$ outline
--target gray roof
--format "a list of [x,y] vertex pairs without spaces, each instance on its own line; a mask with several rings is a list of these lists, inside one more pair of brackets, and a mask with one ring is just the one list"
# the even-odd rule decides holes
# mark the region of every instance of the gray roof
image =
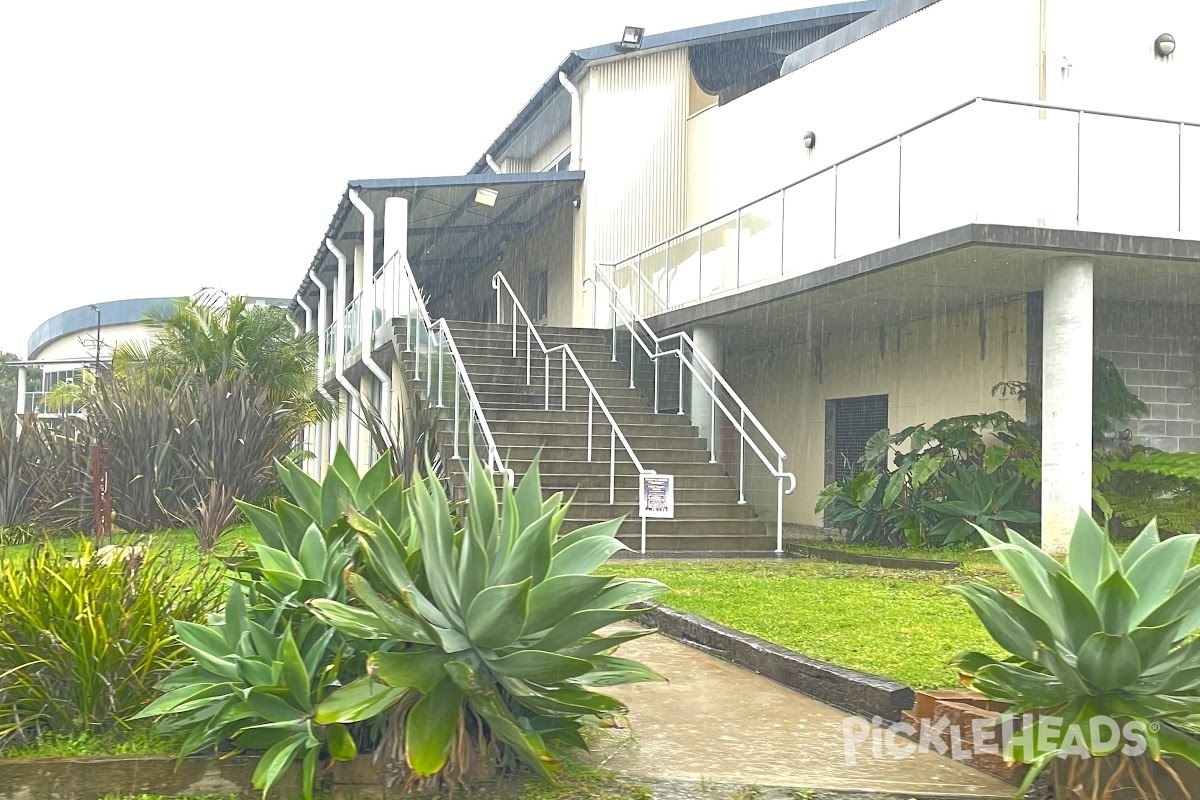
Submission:
[[[572,51],[554,71],[488,149],[484,156],[501,157],[512,143],[548,109],[563,114],[561,105],[566,102],[566,92],[559,82],[559,72],[575,79],[591,65],[612,60],[713,42],[739,39],[771,31],[806,26],[829,17],[859,16],[873,12],[885,5],[888,0],[858,0],[854,2],[826,5],[721,22],[662,33],[645,35],[640,48],[633,51],[622,49],[614,42]],[[490,171],[482,155],[470,170],[471,174]]]

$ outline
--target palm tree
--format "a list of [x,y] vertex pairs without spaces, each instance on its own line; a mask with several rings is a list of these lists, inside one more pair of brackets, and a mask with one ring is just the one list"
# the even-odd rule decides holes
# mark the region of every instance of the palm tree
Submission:
[[118,379],[133,382],[147,380],[164,388],[189,383],[207,387],[222,381],[240,380],[264,390],[271,403],[299,417],[303,423],[327,418],[333,413],[329,403],[316,395],[315,367],[317,343],[314,333],[296,334],[292,320],[284,309],[267,305],[251,305],[245,296],[232,296],[216,290],[204,290],[190,298],[177,300],[169,308],[150,309],[143,322],[153,333],[150,345],[128,342],[117,346],[113,353],[113,370]]

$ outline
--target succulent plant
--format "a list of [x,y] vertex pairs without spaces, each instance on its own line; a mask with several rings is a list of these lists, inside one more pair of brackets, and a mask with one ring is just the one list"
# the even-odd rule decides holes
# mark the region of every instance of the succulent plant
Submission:
[[[1006,541],[980,529],[980,534],[1022,592],[1014,597],[982,584],[953,587],[972,607],[991,637],[1012,656],[1002,662],[977,652],[959,653],[953,661],[970,687],[991,698],[1011,703],[1010,714],[1034,716],[1033,726],[1007,742],[1006,759],[1032,765],[1018,796],[1022,796],[1039,773],[1060,756],[1080,755],[1079,742],[1091,758],[1115,756],[1129,743],[1120,737],[1097,738],[1092,720],[1108,719],[1124,728],[1132,722],[1144,737],[1148,756],[1156,762],[1165,754],[1200,766],[1200,637],[1200,568],[1188,568],[1200,536],[1186,535],[1161,540],[1153,521],[1120,555],[1105,532],[1085,513],[1079,514],[1065,563],[1058,562],[1015,532],[1008,532]],[[1144,761],[1125,766],[1127,770],[1146,769]]]

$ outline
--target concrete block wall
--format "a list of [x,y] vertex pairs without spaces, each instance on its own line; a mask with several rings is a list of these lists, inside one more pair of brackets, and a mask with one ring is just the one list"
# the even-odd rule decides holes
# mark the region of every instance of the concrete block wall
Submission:
[[1112,361],[1129,387],[1151,410],[1144,418],[1128,421],[1134,442],[1168,451],[1200,452],[1200,316],[1193,307],[1168,303],[1137,303],[1103,300],[1098,302],[1095,315],[1096,350],[1099,355]]

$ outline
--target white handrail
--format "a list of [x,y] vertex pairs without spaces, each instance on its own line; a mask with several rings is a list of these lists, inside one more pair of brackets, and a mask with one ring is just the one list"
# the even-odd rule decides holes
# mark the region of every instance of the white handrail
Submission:
[[[550,410],[549,397],[550,357],[553,352],[562,351],[562,381],[561,410],[566,411],[567,385],[567,374],[566,363],[569,358],[588,390],[587,461],[592,462],[593,404],[598,407],[610,425],[610,490],[609,505],[615,505],[616,445],[619,441],[639,475],[657,474],[655,470],[645,468],[637,457],[633,449],[568,343],[547,347],[503,273],[498,271],[492,278],[492,285],[497,295],[497,321],[501,323],[503,303],[501,289],[507,291],[512,305],[512,356],[517,357],[517,314],[523,319],[526,327],[526,371],[527,385],[532,385],[531,366],[532,342],[536,341],[545,357],[545,409]],[[641,553],[646,553],[646,518],[641,518]]]
[[[474,429],[469,418],[473,415],[480,429],[487,453],[487,466],[492,474],[503,473],[510,485],[516,483],[513,471],[505,466],[458,349],[444,317],[432,321],[406,257],[397,250],[383,267],[385,271],[391,267],[401,270],[400,277],[406,288],[404,303],[406,310],[405,351],[414,354],[416,380],[421,381],[421,338],[417,336],[414,350],[413,324],[409,321],[413,310],[417,311],[419,324],[424,326],[429,341],[426,345],[426,400],[433,403],[433,353],[432,340],[440,335],[438,350],[438,366],[437,407],[444,408],[442,379],[444,362],[444,352],[440,342],[445,342],[457,377],[455,384],[453,442],[453,459],[460,459],[460,383],[468,404],[467,436],[469,449],[474,453]],[[393,280],[393,287],[399,292],[399,283]],[[399,297],[397,301],[395,311],[399,310]]]
[[[679,399],[679,414],[683,413],[683,388],[682,371],[685,366],[710,398],[711,407],[710,418],[715,419],[715,411],[719,408],[741,436],[738,480],[739,504],[745,504],[745,448],[747,443],[774,478],[778,481],[776,530],[777,552],[782,552],[782,496],[794,493],[797,483],[794,473],[782,470],[787,455],[766,429],[685,331],[660,337],[649,326],[645,319],[627,304],[620,295],[612,277],[604,272],[603,267],[615,268],[610,264],[597,264],[596,274],[604,283],[609,292],[609,305],[613,315],[613,357],[616,361],[616,328],[618,317],[631,336],[631,388],[634,388],[635,375],[632,354],[635,343],[654,362],[666,356],[677,356],[680,362]],[[775,453],[777,464],[773,464],[746,429],[747,419],[751,422],[758,433]],[[718,382],[733,401],[740,413],[737,418],[717,395],[716,386]],[[692,354],[707,374],[702,375],[684,352],[685,345],[691,348]],[[717,439],[715,431],[711,435],[710,449],[713,462],[717,460]],[[635,325],[641,327],[655,346],[653,352],[635,329]],[[655,365],[655,412],[658,413],[658,369]],[[660,345],[672,339],[679,340],[675,349],[662,350]],[[592,278],[585,278],[583,285],[596,284]],[[785,490],[782,483],[786,477],[790,486]]]

